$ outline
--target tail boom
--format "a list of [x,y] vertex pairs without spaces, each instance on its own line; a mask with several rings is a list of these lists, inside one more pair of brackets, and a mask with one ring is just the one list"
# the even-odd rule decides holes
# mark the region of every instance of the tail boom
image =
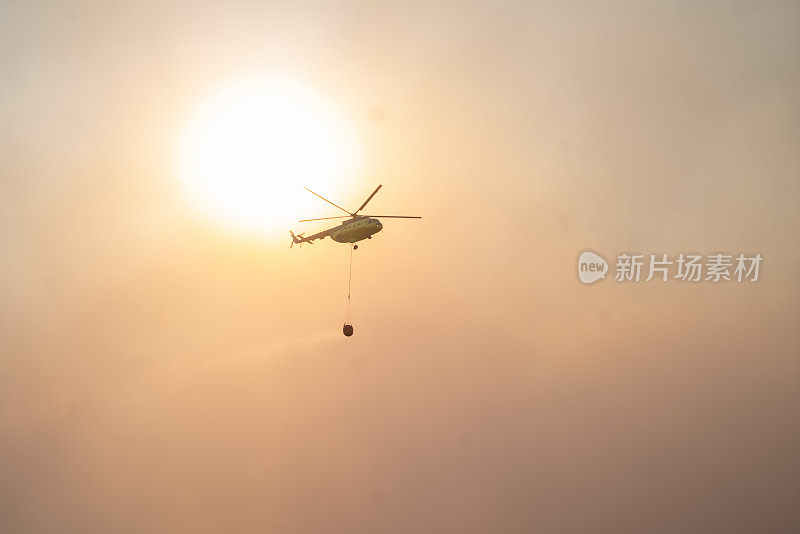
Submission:
[[289,248],[292,248],[294,244],[299,244],[306,243],[313,244],[314,240],[318,239],[322,239],[328,236],[328,231],[322,232],[306,237],[305,237],[303,233],[297,234],[290,230],[290,234],[292,238],[292,241]]

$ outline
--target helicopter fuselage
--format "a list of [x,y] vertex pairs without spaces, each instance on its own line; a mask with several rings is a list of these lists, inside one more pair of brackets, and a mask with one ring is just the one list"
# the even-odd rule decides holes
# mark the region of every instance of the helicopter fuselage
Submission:
[[377,219],[368,217],[345,221],[339,226],[331,229],[329,235],[333,241],[344,243],[354,243],[368,238],[382,230],[383,226],[381,222]]

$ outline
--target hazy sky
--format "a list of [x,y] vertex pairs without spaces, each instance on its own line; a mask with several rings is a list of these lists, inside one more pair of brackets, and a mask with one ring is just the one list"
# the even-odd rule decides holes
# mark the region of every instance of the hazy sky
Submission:
[[[476,2],[330,3],[190,2],[5,2],[0,5],[0,186],[0,529],[4,532],[262,532],[779,533],[800,531],[800,245],[800,6],[795,2]],[[384,221],[384,230],[356,252],[353,283],[354,337],[342,338],[348,247],[329,241],[290,250],[287,231],[298,218],[330,215],[324,203],[256,236],[234,232],[190,205],[176,173],[176,152],[182,130],[204,100],[232,82],[271,74],[295,80],[332,101],[357,131],[364,154],[360,172],[338,185],[336,201],[356,207],[379,182],[384,185],[371,210],[424,215],[423,221]],[[612,260],[620,253],[760,253],[765,258],[758,283],[579,283],[576,256],[588,248]],[[372,120],[374,108],[385,110],[385,120]]]

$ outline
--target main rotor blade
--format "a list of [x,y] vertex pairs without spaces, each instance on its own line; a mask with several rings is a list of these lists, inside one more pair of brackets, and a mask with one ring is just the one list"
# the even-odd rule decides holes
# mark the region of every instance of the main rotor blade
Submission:
[[407,218],[420,219],[423,217],[419,216],[407,216],[385,215],[360,215],[363,217],[367,217],[386,218]]
[[310,219],[300,220],[297,222],[302,222],[315,221],[322,220],[337,219],[350,218],[350,216],[336,216],[334,217],[316,218]]
[[376,188],[373,192],[364,202],[353,214],[355,215],[356,214],[366,206],[367,204],[375,195],[381,188],[382,184]]
[[303,188],[305,189],[321,199],[338,208],[339,209],[352,216],[354,214],[347,210],[316,193],[306,187]]

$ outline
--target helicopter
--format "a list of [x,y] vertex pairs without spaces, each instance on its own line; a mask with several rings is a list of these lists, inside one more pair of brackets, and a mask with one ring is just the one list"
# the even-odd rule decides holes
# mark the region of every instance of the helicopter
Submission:
[[359,214],[381,188],[381,184],[375,189],[357,210],[351,212],[325,198],[306,187],[305,189],[316,196],[348,214],[349,215],[299,220],[298,222],[338,219],[348,219],[339,225],[306,237],[304,233],[296,234],[290,230],[291,240],[290,249],[294,244],[311,243],[315,240],[329,237],[335,242],[353,244],[353,249],[357,249],[358,245],[353,243],[366,239],[371,239],[373,235],[382,230],[383,226],[379,218],[392,218],[421,219],[421,216],[369,215]]

